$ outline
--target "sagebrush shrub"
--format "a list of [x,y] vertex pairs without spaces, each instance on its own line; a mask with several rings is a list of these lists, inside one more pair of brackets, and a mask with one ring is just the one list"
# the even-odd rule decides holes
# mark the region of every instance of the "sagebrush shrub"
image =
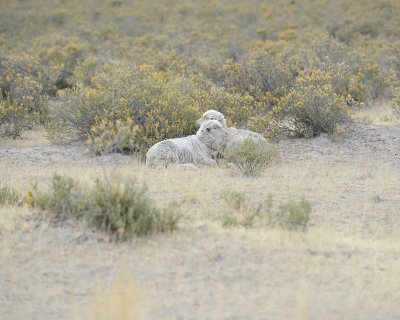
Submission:
[[116,152],[120,153],[131,154],[137,150],[137,136],[138,126],[134,125],[132,119],[129,118],[124,121],[119,119],[114,122],[106,121],[101,121],[98,125],[91,128],[90,135],[86,143],[88,144],[91,150],[98,154],[116,153]]
[[156,207],[147,196],[145,188],[134,181],[127,179],[123,180],[116,177],[105,180],[96,179],[92,187],[81,186],[72,178],[55,175],[52,180],[52,184],[48,191],[41,191],[35,186],[26,193],[25,202],[32,207],[48,212],[52,218],[58,221],[71,218],[83,220],[95,228],[108,232],[117,240],[125,240],[135,236],[142,236],[157,232],[173,231],[177,226],[178,217],[173,209],[169,208],[162,210]]
[[258,176],[261,170],[271,165],[278,155],[278,148],[275,146],[264,141],[254,141],[250,139],[247,139],[242,142],[236,143],[225,150],[223,154],[225,159],[237,170],[245,176]]
[[249,119],[253,116],[263,112],[263,105],[254,98],[248,94],[243,94],[228,92],[224,90],[206,90],[192,87],[189,93],[194,100],[200,105],[202,112],[212,109],[222,112],[227,120],[227,126],[246,127]]
[[54,110],[51,122],[48,126],[49,135],[53,142],[67,143],[95,138],[101,135],[101,127],[104,131],[111,130],[117,120],[127,124],[130,120],[136,129],[136,137],[135,146],[128,146],[136,149],[140,152],[145,153],[149,147],[160,140],[193,134],[196,130],[194,121],[201,116],[199,104],[182,90],[180,81],[170,81],[167,76],[148,66],[142,66],[136,69],[118,69],[99,75],[95,80],[95,88],[85,88],[77,90],[68,90],[61,95],[63,102],[62,107]]
[[115,234],[117,238],[123,240],[135,236],[141,236],[157,232],[173,231],[177,225],[178,218],[172,210],[161,210],[154,206],[146,194],[146,189],[139,186],[131,180],[121,181],[117,179],[110,182],[104,181],[96,180],[90,196],[91,198],[91,206],[87,213],[89,219],[94,226],[98,228]]
[[14,139],[20,137],[23,131],[26,130],[32,129],[39,119],[38,114],[32,114],[23,106],[19,104],[13,104],[7,101],[0,101],[0,138],[10,138]]
[[20,136],[23,130],[31,129],[40,122],[43,122],[46,115],[45,108],[45,103],[47,99],[46,90],[46,78],[38,62],[27,56],[14,56],[12,57],[0,57],[0,137],[16,138]]
[[270,113],[272,120],[270,124],[270,129],[279,132],[284,132],[297,137],[313,137],[323,133],[334,133],[338,125],[350,119],[350,110],[346,104],[345,99],[334,91],[331,83],[332,79],[331,74],[317,69],[312,69],[304,71],[296,80],[295,85],[286,96],[280,99],[278,103]]

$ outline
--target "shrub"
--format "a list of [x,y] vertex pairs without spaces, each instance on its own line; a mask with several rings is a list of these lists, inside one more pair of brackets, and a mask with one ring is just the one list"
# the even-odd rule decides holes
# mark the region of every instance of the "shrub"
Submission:
[[250,95],[228,92],[224,90],[220,90],[212,89],[206,90],[192,87],[189,93],[193,99],[201,106],[203,112],[204,112],[210,109],[215,109],[224,114],[227,119],[227,126],[246,127],[249,119],[253,116],[261,113],[263,109],[263,105]]
[[[257,51],[249,56],[250,57],[242,62],[234,62],[230,60],[219,66],[206,67],[206,75],[218,86],[233,94],[250,97],[257,103],[261,104],[257,109],[262,110],[271,108],[276,101],[276,98],[284,95],[290,87],[296,76],[296,64],[291,61],[285,56],[276,56],[267,51]],[[240,114],[240,109],[236,109],[235,112]]]
[[350,119],[349,115],[350,111],[343,97],[334,92],[331,82],[332,78],[331,74],[317,69],[313,69],[304,71],[296,80],[295,87],[291,89],[289,93],[279,101],[270,114],[271,115],[270,130],[274,130],[273,134],[286,133],[298,137],[311,137],[316,136],[322,133],[334,133],[337,125]]
[[146,189],[137,185],[133,180],[122,180],[118,178],[104,181],[96,179],[92,188],[81,187],[71,178],[54,175],[50,191],[42,192],[35,186],[27,192],[26,203],[32,207],[49,212],[54,219],[61,220],[72,218],[84,220],[91,226],[110,233],[117,240],[125,240],[135,236],[142,236],[157,232],[171,231],[175,229],[179,218],[172,209],[161,210],[154,206],[146,194]]
[[12,188],[11,188],[7,186],[0,186],[0,206],[21,206],[23,201],[23,196],[18,192]]
[[128,119],[125,121],[121,120],[117,120],[113,123],[109,121],[103,121],[97,126],[93,126],[91,129],[90,135],[87,143],[94,152],[98,154],[115,153],[127,153],[129,154],[135,152],[137,149],[136,143],[138,126],[134,126],[132,119]]
[[20,136],[23,130],[32,129],[40,120],[44,121],[45,113],[45,102],[47,98],[45,94],[46,79],[43,72],[37,62],[26,56],[24,57],[0,57],[0,137],[5,137],[16,138]]
[[235,144],[224,151],[224,157],[227,161],[233,165],[235,169],[239,171],[245,176],[258,176],[261,170],[271,165],[278,155],[278,151],[277,147],[266,142],[262,141],[254,141],[250,139],[247,139],[242,142]]
[[141,236],[156,232],[172,231],[175,229],[178,219],[172,210],[166,210],[162,211],[155,207],[147,196],[146,191],[144,187],[139,187],[133,182],[128,180],[124,181],[114,180],[110,182],[104,181],[96,180],[91,195],[91,207],[88,213],[91,223],[98,228],[112,233],[116,235],[117,239],[126,239],[135,236]]
[[29,130],[37,123],[38,119],[38,114],[30,114],[24,106],[20,105],[16,105],[12,104],[7,101],[0,101],[0,138],[10,138],[15,139],[19,137],[24,130]]
[[94,79],[96,87],[76,90],[68,90],[61,95],[63,102],[62,107],[55,109],[52,115],[52,120],[48,127],[49,136],[55,143],[67,143],[95,138],[103,134],[100,130],[108,131],[119,121],[125,124],[132,120],[132,128],[136,127],[136,137],[135,146],[127,146],[136,149],[140,152],[145,153],[149,147],[160,140],[193,134],[195,130],[195,120],[201,116],[198,103],[182,91],[183,83],[178,80],[174,81],[169,80],[167,75],[156,71],[148,66],[142,66],[136,69],[117,69],[103,74]]

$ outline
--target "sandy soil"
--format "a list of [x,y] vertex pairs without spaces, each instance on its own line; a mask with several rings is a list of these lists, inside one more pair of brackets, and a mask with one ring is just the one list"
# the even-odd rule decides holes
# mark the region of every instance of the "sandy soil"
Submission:
[[[13,186],[23,192],[35,181],[46,187],[54,172],[64,173],[86,182],[106,172],[116,172],[146,182],[150,195],[160,206],[173,200],[180,202],[183,217],[176,232],[119,244],[110,242],[106,235],[73,222],[53,226],[38,213],[24,209],[0,207],[0,319],[268,319],[400,319],[400,127],[356,123],[342,137],[286,140],[279,142],[281,162],[255,180],[234,176],[227,168],[203,169],[199,171],[153,170],[143,167],[130,157],[119,155],[93,157],[83,147],[39,146],[0,147],[0,183]],[[270,193],[278,204],[286,199],[306,197],[312,205],[313,211],[309,231],[302,233],[266,228],[223,228],[219,218],[230,209],[221,196],[226,189],[244,192],[252,203],[263,201]]]

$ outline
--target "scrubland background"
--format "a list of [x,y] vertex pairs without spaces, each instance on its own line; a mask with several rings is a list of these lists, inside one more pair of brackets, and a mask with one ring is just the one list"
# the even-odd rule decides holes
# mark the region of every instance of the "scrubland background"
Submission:
[[[4,319],[322,319],[398,319],[400,315],[400,249],[399,244],[400,174],[399,82],[400,78],[400,3],[396,1],[321,1],[50,1],[0,1],[0,313]],[[279,158],[256,178],[244,177],[223,166],[192,171],[145,168],[142,161],[147,148],[159,140],[195,133],[195,121],[209,108],[224,112],[229,124],[258,131],[279,147]],[[100,231],[76,216],[60,219],[53,209],[60,203],[62,215],[66,212],[62,196],[52,198],[43,208],[34,205],[41,192],[52,192],[54,174],[70,177],[85,193],[97,178],[106,181],[123,177],[139,187],[145,184],[148,201],[161,210],[172,207],[179,218],[173,230],[116,241],[111,232]],[[268,202],[274,213],[292,202],[310,204],[311,212],[304,228],[290,228],[268,222]]]

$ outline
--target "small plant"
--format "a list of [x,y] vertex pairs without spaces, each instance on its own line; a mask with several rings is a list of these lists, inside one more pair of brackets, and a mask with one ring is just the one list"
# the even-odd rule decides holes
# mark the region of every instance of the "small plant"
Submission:
[[305,231],[309,222],[311,211],[311,206],[308,201],[304,200],[299,201],[291,200],[285,203],[281,204],[278,208],[274,209],[272,195],[268,195],[266,201],[262,203],[257,203],[251,204],[242,192],[231,191],[224,194],[224,198],[230,209],[222,217],[222,224],[227,227],[240,226],[248,228],[253,227],[277,227],[290,230],[298,230]]
[[281,205],[276,215],[276,223],[282,227],[291,230],[305,230],[309,221],[310,217],[311,210],[311,206],[309,202],[303,199],[301,201],[297,201],[291,200]]
[[235,191],[225,192],[224,197],[225,201],[228,203],[233,210],[223,216],[222,219],[223,226],[235,226],[239,225],[245,227],[250,227],[254,226],[256,219],[260,212],[261,206],[259,206],[257,210],[253,210],[250,206],[246,197],[244,193]]
[[397,94],[390,102],[391,106],[392,106],[395,113],[396,117],[400,119],[400,94]]
[[21,206],[23,201],[23,196],[12,188],[11,188],[7,186],[2,186],[4,187],[0,187],[0,206]]
[[146,190],[143,186],[139,187],[131,180],[121,181],[115,178],[112,182],[96,180],[90,196],[91,200],[91,206],[88,212],[88,218],[95,227],[112,233],[116,235],[118,239],[124,239],[129,238],[135,235],[140,236],[149,234],[158,231],[162,232],[174,230],[178,219],[171,210],[167,210],[162,212],[151,203],[146,194]]
[[231,165],[236,170],[240,172],[245,176],[258,176],[261,170],[271,165],[278,155],[278,151],[277,147],[266,142],[262,141],[254,141],[250,139],[246,139],[243,142],[235,144],[231,147],[227,148],[224,153],[224,157]]
[[53,178],[51,189],[47,192],[40,192],[36,186],[26,194],[26,203],[33,207],[49,212],[57,220],[71,218],[84,220],[90,225],[98,229],[108,232],[114,236],[116,240],[125,240],[135,236],[142,236],[157,232],[173,231],[176,227],[179,218],[172,209],[161,210],[153,205],[147,196],[145,188],[137,185],[134,181],[115,178],[111,180],[102,180],[96,179],[92,188],[80,187],[73,179],[56,175]]
[[87,209],[89,205],[87,197],[82,192],[82,191],[76,182],[71,178],[62,176],[57,174],[53,176],[50,189],[46,192],[39,191],[37,185],[35,185],[26,192],[25,201],[31,207],[50,212],[54,220],[64,220],[70,218],[78,218]]

